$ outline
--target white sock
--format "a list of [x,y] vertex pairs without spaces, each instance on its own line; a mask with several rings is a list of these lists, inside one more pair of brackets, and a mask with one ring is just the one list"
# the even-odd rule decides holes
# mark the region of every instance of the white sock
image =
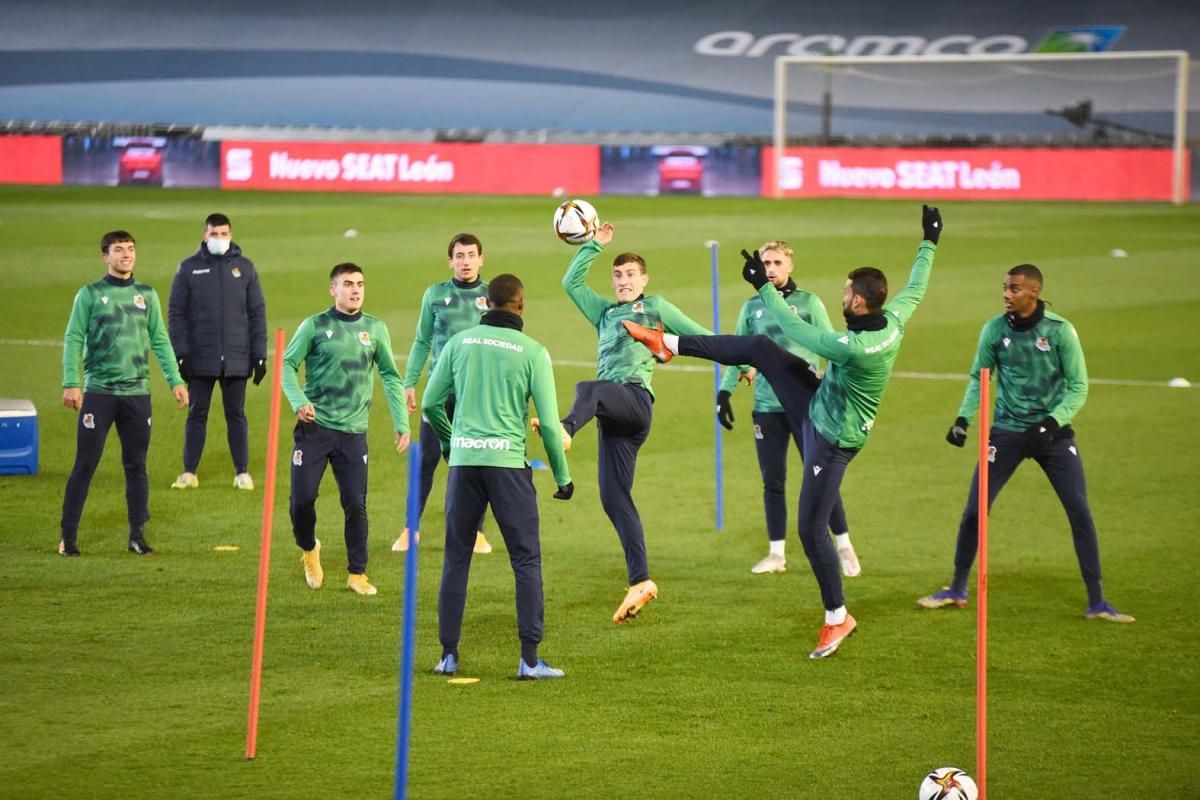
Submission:
[[679,353],[679,339],[678,335],[668,333],[664,333],[663,338],[664,346],[672,353],[678,355]]
[[769,543],[769,553],[772,555],[777,555],[781,557],[785,557],[785,550],[786,540],[771,540]]
[[840,550],[847,547],[852,548],[849,531],[843,534],[835,534],[834,536],[836,548]]
[[832,611],[828,610],[825,611],[825,624],[830,625],[838,625],[842,624],[846,621],[847,615],[846,607],[844,605]]

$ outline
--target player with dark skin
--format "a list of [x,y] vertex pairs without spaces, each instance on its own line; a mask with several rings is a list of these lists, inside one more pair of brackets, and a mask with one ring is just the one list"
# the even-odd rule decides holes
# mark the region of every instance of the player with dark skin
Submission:
[[[1088,388],[1086,365],[1076,330],[1066,319],[1048,309],[1040,298],[1044,280],[1041,271],[1030,263],[1010,268],[1003,282],[1003,303],[1006,313],[985,322],[959,414],[945,438],[953,446],[964,447],[969,423],[979,404],[981,370],[986,367],[995,374],[997,386],[992,426],[988,433],[988,509],[1019,466],[1027,459],[1034,460],[1049,479],[1069,518],[1075,551],[1088,596],[1087,618],[1122,623],[1134,622],[1134,618],[1113,608],[1105,599],[1102,586],[1098,538],[1088,501],[1082,459],[1070,422],[1085,404]],[[967,584],[978,547],[979,486],[976,470],[960,522],[951,585],[918,600],[919,608],[964,608],[968,603]]]

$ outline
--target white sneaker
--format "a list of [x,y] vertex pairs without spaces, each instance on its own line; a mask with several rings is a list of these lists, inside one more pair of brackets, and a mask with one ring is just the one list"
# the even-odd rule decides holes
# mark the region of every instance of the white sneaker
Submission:
[[199,485],[198,478],[194,473],[188,472],[184,472],[178,476],[174,483],[170,484],[172,489],[187,489],[198,488]]
[[842,572],[845,577],[858,577],[861,573],[861,564],[852,545],[838,549],[838,554],[841,565]]
[[250,491],[254,489],[254,484],[251,476],[245,472],[236,474],[233,483],[234,489]]
[[751,570],[753,574],[781,573],[786,571],[786,562],[785,557],[774,553],[770,553],[756,564]]

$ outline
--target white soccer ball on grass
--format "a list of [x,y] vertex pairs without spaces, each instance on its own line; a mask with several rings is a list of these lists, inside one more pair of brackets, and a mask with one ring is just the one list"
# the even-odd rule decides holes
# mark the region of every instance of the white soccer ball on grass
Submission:
[[919,800],[978,800],[978,789],[972,778],[964,772],[954,767],[943,767],[930,772],[921,783],[918,796]]

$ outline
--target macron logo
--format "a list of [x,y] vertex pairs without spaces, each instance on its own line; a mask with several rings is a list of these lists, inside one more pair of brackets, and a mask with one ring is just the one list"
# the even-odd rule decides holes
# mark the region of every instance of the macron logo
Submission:
[[813,472],[814,476],[818,476],[822,470],[822,467],[819,465],[814,465],[813,468]]
[[509,440],[500,438],[472,438],[460,436],[455,436],[452,440],[452,447],[462,449],[499,450],[507,451],[511,449],[511,444]]

